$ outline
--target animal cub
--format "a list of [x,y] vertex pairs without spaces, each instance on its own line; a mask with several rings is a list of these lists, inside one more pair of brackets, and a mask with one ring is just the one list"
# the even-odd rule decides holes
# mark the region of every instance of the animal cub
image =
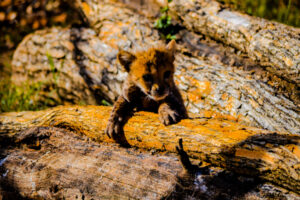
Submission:
[[160,121],[165,125],[170,125],[188,117],[188,115],[179,91],[174,82],[174,74],[175,68],[173,63],[176,44],[173,39],[166,47],[152,48],[146,51],[138,52],[135,54],[125,51],[120,51],[117,57],[119,61],[128,73],[128,77],[123,84],[122,93],[115,103],[105,131],[108,136],[113,138],[117,142],[124,145],[128,144],[124,135],[123,127],[128,120],[133,114],[134,110],[143,110],[147,111],[158,112]]

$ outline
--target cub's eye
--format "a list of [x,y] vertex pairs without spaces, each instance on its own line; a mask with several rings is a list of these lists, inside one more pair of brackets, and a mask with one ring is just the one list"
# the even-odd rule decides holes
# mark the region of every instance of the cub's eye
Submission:
[[146,75],[143,75],[143,78],[145,82],[152,83],[153,82],[153,78],[152,75],[148,74],[144,74]]
[[171,71],[166,71],[164,74],[164,79],[166,79],[170,78],[171,74]]

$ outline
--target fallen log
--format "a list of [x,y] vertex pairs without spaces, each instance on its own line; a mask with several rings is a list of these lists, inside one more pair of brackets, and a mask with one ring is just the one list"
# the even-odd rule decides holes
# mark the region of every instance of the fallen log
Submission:
[[[213,165],[228,169],[239,174],[250,175],[264,179],[293,191],[299,194],[300,188],[299,180],[300,146],[300,136],[277,133],[245,126],[229,120],[227,116],[221,116],[218,118],[212,118],[195,116],[191,119],[182,120],[180,123],[170,126],[165,127],[159,121],[157,115],[153,113],[140,112],[130,119],[124,130],[127,139],[130,145],[142,149],[163,152],[176,152],[175,148],[179,139],[182,138],[185,150],[192,158],[210,163]],[[12,137],[18,132],[34,126],[39,126],[65,128],[84,135],[98,142],[111,142],[104,132],[108,117],[111,109],[108,107],[85,106],[62,106],[43,111],[12,113],[4,113],[0,115],[0,138]]]
[[[65,129],[49,127],[33,127],[17,133],[5,142],[1,142],[0,149],[0,198],[5,199],[104,199],[108,198],[125,199],[205,199],[237,199],[242,197],[246,199],[255,197],[259,199],[272,196],[281,199],[296,199],[298,195],[268,183],[263,183],[255,178],[244,177],[212,167],[204,167],[197,169],[196,176],[184,173],[178,159],[172,154],[161,155],[133,149],[125,149],[113,144],[93,142],[83,135],[79,136]],[[214,173],[206,173],[209,171]]]
[[154,155],[136,150],[120,148],[115,145],[109,144],[100,144],[90,141],[86,137],[82,137],[63,129],[47,127],[39,127],[25,130],[16,134],[13,142],[2,144],[1,150],[4,150],[2,145],[6,145],[6,148],[15,143],[16,147],[22,144],[21,148],[16,148],[5,149],[6,155],[1,159],[0,170],[1,174],[0,183],[0,198],[3,194],[3,199],[22,199],[19,197],[34,199],[123,199],[159,199],[173,192],[176,185],[177,175],[182,169],[176,157],[159,155]]
[[[12,65],[13,73],[12,79],[14,83],[33,82],[40,81],[44,83],[46,92],[40,94],[46,98],[56,99],[60,103],[70,102],[74,103],[101,104],[102,99],[113,103],[121,91],[121,85],[125,78],[126,74],[116,61],[116,55],[119,49],[133,50],[137,48],[154,45],[161,42],[157,32],[151,28],[147,19],[122,6],[107,3],[88,1],[80,4],[94,30],[83,28],[59,29],[55,28],[39,31],[26,37],[15,52]],[[248,72],[224,65],[218,62],[209,61],[202,57],[184,55],[178,52],[175,63],[177,68],[176,81],[183,94],[184,99],[190,112],[198,113],[202,110],[209,111],[215,111],[219,113],[231,115],[237,120],[249,125],[264,128],[268,130],[293,133],[300,133],[300,122],[299,107],[294,103],[268,84],[268,80],[264,81],[259,80]],[[49,88],[57,88],[49,94]]]
[[[211,37],[206,37],[207,35],[196,33],[192,30],[186,30],[181,18],[175,21],[174,15],[172,15],[172,24],[174,31],[178,32],[175,36],[177,37],[177,41],[185,52],[194,55],[205,57],[205,58],[214,62],[218,61],[227,66],[241,68],[246,71],[251,71],[252,77],[262,80],[273,87],[277,92],[284,95],[290,99],[296,104],[300,105],[299,83],[298,85],[292,81],[279,76],[265,69],[266,67],[261,64],[256,58],[254,61],[253,57],[246,52],[233,47],[232,45],[228,46],[221,40],[217,40]],[[145,16],[154,24],[160,15],[160,8],[166,6],[166,1],[156,0],[151,0],[147,1],[141,0],[117,0],[125,5],[129,8],[141,15]],[[86,15],[87,19],[95,17]],[[253,18],[251,19],[260,21],[260,18]],[[105,0],[109,2],[113,2],[116,0]],[[223,4],[221,9],[225,9]],[[78,11],[83,9],[77,8]],[[90,2],[89,5],[93,5]],[[225,38],[224,41],[228,41]]]
[[216,1],[195,0],[173,0],[169,5],[171,12],[176,15],[189,30],[203,34],[247,53],[252,59],[257,61],[269,71],[297,84],[299,89],[300,83],[299,75],[300,71],[300,29],[278,23],[260,18],[248,16],[248,15],[233,11]]

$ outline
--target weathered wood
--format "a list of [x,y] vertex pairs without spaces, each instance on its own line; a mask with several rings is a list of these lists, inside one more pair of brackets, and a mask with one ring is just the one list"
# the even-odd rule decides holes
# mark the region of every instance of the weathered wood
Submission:
[[71,199],[132,199],[221,199],[254,199],[265,199],[265,197],[272,197],[276,199],[296,199],[300,196],[277,186],[252,178],[243,177],[214,167],[197,169],[196,175],[183,173],[182,168],[177,158],[172,154],[161,155],[133,149],[125,149],[113,144],[93,142],[83,135],[79,136],[65,129],[49,127],[37,127],[26,129],[15,134],[10,139],[6,138],[6,142],[0,141],[0,199]]
[[[3,199],[18,199],[18,195],[24,198],[37,199],[127,199],[160,199],[168,195],[175,190],[177,179],[177,174],[183,170],[176,156],[151,155],[151,153],[141,152],[139,150],[119,148],[118,146],[111,144],[101,144],[90,141],[87,137],[80,136],[63,129],[47,127],[40,127],[28,129],[16,134],[13,141],[6,143],[8,149],[4,149],[0,147],[1,151],[5,150],[5,157],[0,160],[0,198],[3,194]],[[22,145],[21,148],[11,148],[10,145]]]
[[300,29],[274,22],[269,21],[261,18],[253,17],[230,10],[216,1],[196,0],[173,0],[169,5],[171,11],[179,18],[188,29],[211,37],[216,40],[221,41],[226,44],[234,47],[248,54],[253,59],[259,61],[261,65],[266,66],[266,69],[295,83],[300,86],[300,33]]
[[[151,113],[139,112],[132,118],[128,122],[125,127],[125,134],[130,145],[147,150],[174,152],[179,138],[183,138],[183,144],[186,152],[193,158],[206,161],[214,165],[229,169],[240,174],[256,176],[274,183],[293,191],[299,194],[300,188],[299,180],[300,176],[300,136],[276,133],[242,125],[232,121],[228,120],[226,116],[221,116],[218,118],[212,118],[195,116],[191,119],[182,120],[180,123],[170,126],[165,127],[160,123],[156,114]],[[65,128],[75,132],[83,134],[96,141],[107,142],[111,141],[104,133],[105,126],[111,109],[107,107],[88,106],[84,107],[79,106],[65,107],[61,106],[43,111],[12,113],[5,113],[0,115],[0,136],[5,137],[12,136],[17,132],[33,126],[45,126]]]
[[[13,75],[12,80],[16,83],[22,83],[26,80],[31,81],[43,81],[47,87],[54,87],[58,89],[50,93],[46,91],[40,95],[55,99],[59,102],[66,102],[94,104],[101,103],[102,97],[108,101],[113,102],[120,93],[122,82],[126,74],[115,60],[118,49],[132,50],[138,48],[145,48],[161,42],[157,32],[152,29],[147,19],[131,11],[123,6],[91,1],[87,1],[80,4],[94,30],[82,28],[62,29],[54,28],[37,32],[27,37],[19,46],[14,55],[13,64]],[[224,114],[228,114],[248,125],[254,126],[276,131],[294,133],[300,133],[300,122],[299,107],[283,95],[279,94],[276,89],[269,85],[267,80],[263,81],[259,80],[249,72],[226,66],[218,62],[209,61],[202,57],[192,56],[187,56],[179,52],[176,57],[176,81],[182,92],[189,111],[199,113],[203,108],[206,112],[212,110]],[[57,78],[54,79],[47,55],[52,57]]]

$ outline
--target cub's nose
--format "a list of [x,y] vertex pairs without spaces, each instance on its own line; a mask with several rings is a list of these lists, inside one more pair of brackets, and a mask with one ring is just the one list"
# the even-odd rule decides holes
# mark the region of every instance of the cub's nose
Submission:
[[161,87],[156,88],[156,93],[159,95],[163,95],[165,90],[165,87],[163,86],[159,86]]

